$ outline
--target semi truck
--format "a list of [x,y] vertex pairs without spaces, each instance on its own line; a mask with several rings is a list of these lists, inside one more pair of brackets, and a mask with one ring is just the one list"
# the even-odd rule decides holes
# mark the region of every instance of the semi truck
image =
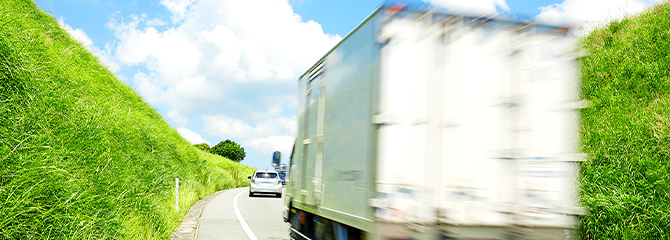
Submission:
[[586,158],[579,151],[579,109],[587,105],[579,99],[578,52],[574,37],[570,36],[568,27],[552,26],[487,14],[477,15],[451,11],[421,2],[387,1],[380,6],[298,79],[298,132],[288,168],[289,178],[286,185],[284,220],[290,224],[291,237],[295,239],[575,239],[580,216],[586,211],[578,205],[579,163]]

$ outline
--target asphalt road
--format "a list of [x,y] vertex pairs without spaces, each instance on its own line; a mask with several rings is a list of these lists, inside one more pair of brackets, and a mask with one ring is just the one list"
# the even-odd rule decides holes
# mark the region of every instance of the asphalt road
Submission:
[[197,230],[196,239],[201,240],[238,239],[251,239],[268,240],[289,239],[289,225],[283,222],[283,198],[277,198],[272,195],[256,195],[253,197],[248,197],[248,187],[243,188],[231,189],[220,194],[213,199],[205,206],[199,219],[199,225]]

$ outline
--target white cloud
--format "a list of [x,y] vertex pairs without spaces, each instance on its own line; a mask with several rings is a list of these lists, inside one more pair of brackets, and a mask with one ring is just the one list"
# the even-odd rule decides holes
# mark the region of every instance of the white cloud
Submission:
[[121,41],[116,50],[116,56],[120,62],[131,66],[144,63],[149,70],[159,73],[163,76],[171,76],[160,81],[170,81],[165,83],[173,85],[181,83],[178,78],[194,74],[201,54],[195,42],[182,29],[174,28],[170,28],[161,32],[151,25],[143,29],[139,28],[140,22],[151,21],[146,19],[146,15],[139,16],[131,16],[132,21],[120,24],[110,24],[110,26],[117,36]]
[[262,137],[271,135],[284,134],[288,134],[295,135],[297,123],[296,118],[279,117],[267,119],[263,122],[257,124],[253,126],[241,120],[235,119],[222,115],[217,115],[215,116],[207,116],[203,117],[205,128],[205,130],[211,134],[221,138],[245,139]]
[[[163,1],[173,14],[181,15],[184,10],[192,13],[179,25],[160,31],[152,25],[146,15],[130,16],[130,22],[111,22],[109,26],[120,40],[116,50],[117,56],[121,62],[130,65],[142,64],[163,76],[184,76],[197,74],[218,76],[218,81],[259,82],[292,81],[308,67],[339,41],[342,37],[324,34],[319,24],[312,21],[303,22],[298,14],[294,13],[287,1],[268,0],[246,1],[234,1],[203,0],[196,2],[190,7],[177,7],[189,5],[193,1]],[[170,86],[179,84],[178,80],[172,82]]]
[[[299,75],[307,69],[340,40],[341,36],[325,34],[318,22],[304,21],[293,10],[287,0],[254,0],[250,1],[228,0],[165,0],[160,3],[167,8],[175,19],[181,19],[171,24],[165,24],[144,14],[112,19],[108,24],[118,38],[114,54],[122,65],[139,69],[128,83],[153,105],[160,104],[167,107],[166,111],[176,111],[191,124],[191,119],[204,120],[203,116],[214,116],[220,114],[234,118],[244,124],[248,121],[265,123],[267,119],[279,117],[291,107],[295,107],[295,82]],[[237,135],[258,135],[242,133],[246,131],[258,131],[257,127],[246,127],[242,124],[230,131]]]
[[209,142],[208,142],[204,139],[203,139],[201,135],[197,133],[186,128],[177,128],[177,132],[185,139],[190,143],[192,144],[207,143],[209,146]]
[[85,46],[87,47],[93,45],[93,41],[90,38],[85,32],[84,30],[80,29],[75,29],[73,28],[69,25],[64,23],[63,19],[59,19],[58,22],[59,25],[67,31],[70,36],[81,43]]
[[257,151],[263,154],[270,155],[275,151],[280,151],[285,156],[291,153],[295,138],[291,136],[282,135],[278,136],[270,136],[263,138],[257,138],[248,140],[244,142],[244,146]]
[[57,21],[61,28],[65,29],[68,34],[77,41],[81,43],[88,51],[97,56],[100,61],[110,69],[110,71],[114,72],[118,71],[119,67],[118,63],[113,59],[111,52],[111,48],[109,44],[105,44],[105,50],[102,50],[94,46],[92,39],[88,35],[83,29],[76,28],[76,29],[69,25],[64,23],[64,21],[62,18]]
[[580,35],[586,34],[595,28],[601,26],[610,22],[631,15],[636,14],[659,1],[629,0],[591,0],[587,1],[579,0],[566,0],[560,3],[540,8],[542,12],[535,17],[536,21],[541,22],[558,25],[567,24],[581,24],[582,29],[577,33]]
[[166,23],[160,19],[153,19],[148,21],[147,22],[147,26],[156,27],[160,27],[165,26],[168,24]]
[[174,121],[177,126],[182,126],[186,125],[187,121],[187,119],[180,115],[178,111],[174,110],[172,110],[168,112],[167,116]]
[[160,86],[154,83],[148,75],[142,72],[137,72],[133,77],[138,93],[142,96],[144,100],[151,104],[155,104],[159,102],[160,95],[161,91]]
[[173,23],[176,23],[184,19],[188,11],[190,6],[196,1],[194,0],[161,0],[160,4],[166,7],[172,14],[172,19]]
[[510,9],[505,0],[470,0],[466,1],[460,0],[424,0],[436,6],[443,7],[452,11],[460,12],[464,13],[481,14],[495,14],[498,8],[503,11],[509,11]]

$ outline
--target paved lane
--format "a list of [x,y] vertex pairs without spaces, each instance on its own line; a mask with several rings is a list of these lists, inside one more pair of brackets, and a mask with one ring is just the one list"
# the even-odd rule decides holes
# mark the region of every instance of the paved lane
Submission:
[[256,194],[253,198],[248,196],[248,192],[244,192],[238,199],[238,206],[243,217],[258,239],[270,239],[274,240],[283,239],[289,239],[289,225],[283,221],[283,198],[276,198],[273,194],[263,195]]
[[274,197],[273,195],[256,195],[250,198],[248,195],[248,187],[229,190],[222,193],[210,201],[204,208],[199,221],[196,240],[240,239],[250,239],[244,229],[235,213],[234,204],[233,204],[235,197],[239,195],[237,199],[237,205],[240,215],[248,226],[253,236],[260,240],[268,240],[289,239],[288,233],[289,229],[288,224],[283,222],[282,212],[283,210],[283,199]]

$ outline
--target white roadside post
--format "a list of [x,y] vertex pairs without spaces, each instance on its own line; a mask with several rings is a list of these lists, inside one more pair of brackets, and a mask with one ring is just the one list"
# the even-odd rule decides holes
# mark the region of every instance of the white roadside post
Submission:
[[178,210],[179,202],[179,178],[175,178],[175,209]]

